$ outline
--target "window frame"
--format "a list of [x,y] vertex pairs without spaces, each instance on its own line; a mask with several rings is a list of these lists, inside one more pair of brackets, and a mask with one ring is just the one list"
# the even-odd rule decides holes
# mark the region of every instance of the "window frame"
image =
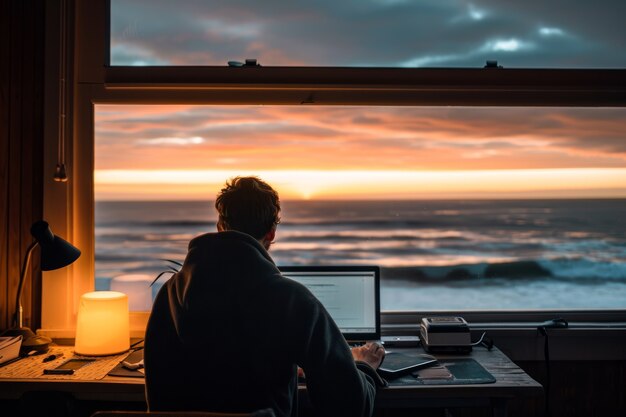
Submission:
[[[72,13],[74,20],[72,82],[69,88],[72,112],[68,116],[68,132],[65,144],[69,181],[65,183],[54,182],[50,174],[56,165],[58,120],[47,115],[44,142],[44,214],[59,234],[70,239],[84,253],[72,267],[44,274],[42,286],[42,326],[45,333],[57,337],[73,337],[78,301],[81,294],[94,289],[95,251],[94,246],[94,107],[99,104],[205,104],[222,105],[245,104],[317,105],[491,106],[626,107],[626,69],[590,69],[406,68],[270,67],[137,67],[107,66],[109,50],[109,0],[76,1]],[[626,321],[626,310],[588,311],[510,311],[462,312],[479,322],[541,321],[556,314],[598,321]],[[427,312],[389,312],[383,320],[388,326],[406,325]],[[131,333],[141,337],[149,313],[131,313]],[[47,74],[46,93],[53,98],[58,91],[53,72]],[[51,68],[58,68],[59,57],[49,52],[45,64]],[[48,99],[46,106],[49,114],[58,114],[58,107]]]

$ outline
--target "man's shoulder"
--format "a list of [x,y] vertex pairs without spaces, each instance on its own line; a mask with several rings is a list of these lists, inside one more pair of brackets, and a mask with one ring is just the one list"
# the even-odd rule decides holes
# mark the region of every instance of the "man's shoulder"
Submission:
[[311,292],[307,287],[300,283],[284,276],[278,273],[277,272],[270,281],[268,290],[276,296],[283,299],[288,298],[300,308],[307,309],[312,307],[317,309],[321,304],[319,301]]
[[304,294],[308,292],[308,290],[305,286],[298,282],[284,276],[278,270],[273,276],[272,284],[275,288],[279,289],[283,289],[287,291],[290,291],[301,294]]

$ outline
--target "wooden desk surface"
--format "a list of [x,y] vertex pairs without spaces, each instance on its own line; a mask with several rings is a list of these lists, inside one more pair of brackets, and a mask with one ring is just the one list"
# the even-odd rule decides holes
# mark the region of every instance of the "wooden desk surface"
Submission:
[[418,404],[425,406],[453,406],[456,399],[459,405],[493,405],[494,401],[514,398],[535,397],[543,395],[543,387],[514,363],[503,353],[495,347],[490,351],[483,347],[475,347],[470,355],[460,355],[438,354],[434,355],[442,362],[452,359],[472,358],[479,363],[496,378],[496,382],[487,384],[443,385],[435,385],[395,386],[379,391],[377,398],[377,406],[393,408],[398,407],[409,407]]
[[[377,406],[394,408],[399,407],[410,407],[419,405],[436,406],[440,403],[449,406],[456,401],[460,404],[472,405],[489,404],[496,400],[507,400],[513,398],[541,396],[544,388],[496,348],[490,351],[478,346],[470,355],[435,355],[441,360],[457,358],[473,358],[496,378],[496,382],[491,384],[395,386],[379,390],[377,397]],[[98,380],[81,380],[30,378],[26,379],[10,378],[0,378],[0,399],[18,399],[24,392],[35,391],[54,391],[71,393],[76,399],[85,400],[139,402],[145,402],[144,383],[143,378],[105,377]]]

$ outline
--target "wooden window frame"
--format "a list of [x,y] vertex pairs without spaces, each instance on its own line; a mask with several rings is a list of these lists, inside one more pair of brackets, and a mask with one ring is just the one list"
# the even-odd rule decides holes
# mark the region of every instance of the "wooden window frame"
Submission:
[[[107,0],[76,0],[72,3],[73,31],[71,84],[68,88],[72,96],[66,144],[69,181],[65,183],[54,182],[50,174],[56,165],[57,127],[54,117],[47,117],[44,141],[44,216],[59,234],[67,237],[82,250],[83,256],[72,266],[62,270],[45,273],[43,279],[42,325],[44,333],[57,337],[73,337],[78,300],[81,294],[94,289],[94,106],[100,104],[204,104],[223,105],[246,104],[289,105],[465,106],[602,107],[626,107],[626,69],[513,69],[491,68],[344,68],[320,67],[108,67],[109,4]],[[518,320],[525,318],[539,320],[555,313],[543,312],[469,312],[477,321],[496,322],[506,317]],[[609,321],[626,321],[625,310],[583,312],[581,317],[594,317]],[[131,327],[134,335],[142,335],[149,313],[131,313]],[[419,312],[388,313],[385,323],[390,325],[406,323]],[[47,79],[47,95],[54,97],[56,85],[53,79]],[[58,64],[58,57],[48,53],[47,64],[52,68]],[[45,107],[52,115],[59,110],[49,99]],[[572,312],[573,316],[579,317],[582,313]]]

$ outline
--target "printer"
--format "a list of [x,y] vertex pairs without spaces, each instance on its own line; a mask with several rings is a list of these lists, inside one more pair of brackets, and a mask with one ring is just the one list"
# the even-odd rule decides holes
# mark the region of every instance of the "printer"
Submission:
[[461,317],[423,317],[420,326],[420,335],[422,346],[427,352],[452,353],[469,353],[472,349],[470,330],[467,322]]

